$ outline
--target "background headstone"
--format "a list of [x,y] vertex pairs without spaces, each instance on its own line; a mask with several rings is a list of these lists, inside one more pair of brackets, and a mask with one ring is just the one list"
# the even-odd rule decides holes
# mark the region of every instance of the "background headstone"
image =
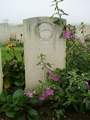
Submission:
[[0,94],[2,92],[3,88],[3,76],[2,71],[2,67],[1,54],[1,47],[0,50]]
[[[61,69],[65,67],[65,63],[66,49],[66,41],[61,37],[63,30],[64,25],[66,21],[65,20],[57,21],[57,19],[56,18],[42,17],[38,17],[36,18],[32,18],[24,20],[24,31],[25,41],[24,46],[25,64],[25,71],[26,85],[26,89],[35,87],[39,82],[37,81],[45,79],[44,78],[44,73],[38,65],[37,67],[38,60],[38,56],[41,54],[43,54],[47,56],[47,62],[51,63],[56,68],[61,68]],[[55,23],[58,22],[58,24]],[[58,25],[59,24],[61,25]]]

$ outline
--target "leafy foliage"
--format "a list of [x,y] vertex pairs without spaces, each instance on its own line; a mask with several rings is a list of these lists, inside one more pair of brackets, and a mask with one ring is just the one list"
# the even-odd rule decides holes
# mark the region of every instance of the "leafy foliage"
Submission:
[[[52,120],[59,120],[64,118],[65,113],[69,111],[72,112],[85,112],[90,111],[90,83],[89,85],[90,77],[90,53],[86,46],[82,45],[79,41],[71,40],[67,40],[66,43],[67,47],[66,54],[67,52],[66,59],[66,68],[62,70],[59,68],[53,69],[53,65],[46,61],[46,56],[42,54],[38,57],[39,59],[38,65],[40,66],[42,70],[44,70],[46,76],[46,80],[44,81],[40,81],[40,85],[37,89],[37,94],[34,95],[35,92],[27,92],[27,96],[25,96],[24,91],[20,89],[18,91],[18,88],[23,88],[24,82],[24,67],[23,58],[22,61],[18,61],[17,57],[14,56],[8,61],[6,63],[3,67],[4,72],[4,80],[6,81],[6,86],[4,87],[8,88],[0,95],[0,114],[5,116],[10,119],[15,120],[13,119],[22,120],[36,120],[41,119],[43,120],[47,118],[47,119]],[[10,92],[11,91],[13,91],[16,90],[14,93]],[[38,99],[42,97],[44,97],[44,99]],[[8,93],[7,94],[7,90],[10,90]]]
[[70,41],[67,41],[67,53],[66,62],[66,66],[67,72],[68,70],[72,70],[75,69],[79,71],[77,72],[84,73],[89,73],[90,71],[90,52],[86,50],[88,49],[78,41],[72,41],[74,40]]
[[[20,51],[19,50],[20,48],[17,49],[17,47],[9,46],[10,47],[6,49],[6,47],[4,53],[4,54],[8,55],[6,57],[9,59],[5,59],[4,57],[3,65],[3,78],[4,84],[3,86],[5,91],[12,92],[19,88],[20,88],[24,89],[25,83],[25,73],[24,66],[23,53],[23,49],[20,50]],[[17,54],[17,51],[19,51],[19,52]],[[3,56],[1,56],[3,57],[5,56]]]
[[2,114],[8,118],[13,120],[17,119],[18,120],[39,120],[38,114],[37,110],[32,106],[34,105],[33,101],[30,101],[28,97],[24,95],[24,91],[20,89],[16,90],[13,94],[8,95],[8,94],[4,92],[5,93],[0,94],[0,114]]
[[[85,112],[90,111],[90,101],[89,103],[90,97],[90,93],[89,89],[90,89],[88,82],[86,81],[90,80],[90,52],[87,51],[87,48],[78,41],[70,40],[68,40],[67,43],[67,49],[66,64],[66,68],[62,70],[58,69],[60,68],[52,69],[51,65],[50,68],[48,65],[48,68],[52,70],[54,75],[58,75],[60,79],[58,81],[54,81],[53,78],[50,78],[47,73],[47,77],[45,81],[41,82],[41,86],[40,87],[41,91],[44,89],[49,87],[54,89],[54,91],[55,91],[53,96],[48,98],[49,99],[45,101],[44,104],[49,106],[49,109],[47,114],[48,116],[48,113],[52,115],[50,117],[56,120],[58,120],[64,117],[64,113],[69,111],[74,112]],[[41,65],[43,65],[48,62],[45,62],[44,64],[44,59]],[[48,70],[47,68],[47,72],[48,74]],[[87,83],[88,84],[88,88],[87,85]]]

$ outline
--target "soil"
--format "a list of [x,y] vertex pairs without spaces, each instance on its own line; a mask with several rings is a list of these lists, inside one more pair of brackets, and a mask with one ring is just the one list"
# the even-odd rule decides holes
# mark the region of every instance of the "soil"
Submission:
[[90,113],[67,113],[64,120],[90,120]]
[[[64,120],[90,120],[90,113],[76,113],[68,112],[70,113],[66,113]],[[43,120],[51,120],[51,118],[50,118],[46,115],[45,114],[43,118],[40,119]],[[0,116],[0,120],[11,120],[13,119],[9,119],[3,116]]]

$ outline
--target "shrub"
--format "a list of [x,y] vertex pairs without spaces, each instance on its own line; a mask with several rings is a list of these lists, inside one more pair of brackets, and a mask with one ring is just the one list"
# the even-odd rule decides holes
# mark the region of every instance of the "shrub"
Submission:
[[[4,58],[3,63],[3,78],[4,84],[3,86],[5,91],[12,92],[19,88],[24,89],[25,85],[25,74],[24,65],[23,54],[23,50],[20,48],[9,46],[9,48],[3,48],[2,53],[4,50],[4,54],[2,57]],[[6,55],[5,59],[4,56],[5,55]]]
[[[47,76],[45,81],[41,82],[40,88],[42,92],[45,88],[51,88],[54,90],[54,94],[43,102],[43,104],[47,106],[48,105],[49,107],[47,115],[48,115],[48,112],[51,116],[50,117],[56,120],[60,120],[64,115],[64,113],[69,111],[74,112],[85,112],[90,111],[90,104],[89,99],[90,101],[90,95],[89,91],[90,87],[90,81],[89,83],[90,77],[90,53],[88,52],[87,51],[86,47],[81,44],[80,42],[72,40],[68,40],[67,43],[67,49],[66,64],[66,68],[62,70],[58,69],[60,68],[53,69],[50,63],[49,63],[45,61],[45,57],[43,54],[44,58],[42,60],[42,55],[40,56],[41,58],[39,64],[44,71],[47,71]],[[44,112],[43,115],[45,112],[44,110]]]

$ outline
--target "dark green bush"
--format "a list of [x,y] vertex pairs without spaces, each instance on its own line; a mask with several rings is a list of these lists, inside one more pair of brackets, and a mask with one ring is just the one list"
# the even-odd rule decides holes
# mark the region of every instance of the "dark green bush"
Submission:
[[24,95],[24,91],[20,89],[16,90],[13,94],[8,95],[8,94],[4,92],[1,94],[0,95],[0,115],[2,116],[2,120],[4,115],[4,118],[8,118],[10,120],[10,119],[12,120],[16,120],[14,119],[19,120],[39,120],[38,112],[37,111],[33,106],[34,106],[34,102],[33,101],[29,101],[31,100],[26,96]]
[[25,85],[25,76],[24,63],[23,48],[19,47],[21,48],[18,47],[18,48],[14,46],[8,46],[8,48],[6,47],[2,48],[2,52],[3,56],[2,54],[3,62],[2,61],[3,65],[2,63],[3,69],[3,82],[4,80],[3,86],[4,90],[10,93],[11,92],[13,92],[17,89],[24,89]]

